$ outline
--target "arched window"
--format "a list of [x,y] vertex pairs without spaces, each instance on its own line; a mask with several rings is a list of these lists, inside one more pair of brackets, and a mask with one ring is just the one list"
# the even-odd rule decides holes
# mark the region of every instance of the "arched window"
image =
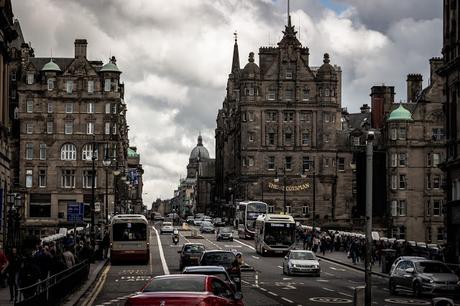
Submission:
[[61,148],[61,160],[76,160],[76,147],[75,145],[70,143],[65,143]]
[[[82,151],[82,160],[91,160],[93,151],[93,147],[92,144],[87,144],[83,146]],[[98,149],[96,145],[95,148],[94,153],[96,158],[94,159],[98,160]]]

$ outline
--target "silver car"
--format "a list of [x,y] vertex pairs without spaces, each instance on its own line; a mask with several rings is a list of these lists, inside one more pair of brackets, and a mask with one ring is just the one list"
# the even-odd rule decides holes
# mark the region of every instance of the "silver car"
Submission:
[[163,222],[162,227],[160,229],[160,234],[169,233],[173,234],[174,228],[172,222]]
[[400,260],[396,265],[390,276],[389,284],[390,294],[396,294],[398,290],[408,290],[413,292],[414,296],[419,297],[424,294],[429,294],[434,295],[438,294],[447,295],[454,295],[460,293],[460,283],[458,278],[443,262],[424,259],[415,259],[413,258]]
[[292,250],[284,257],[283,264],[283,274],[291,275],[294,274],[312,274],[316,276],[320,276],[321,269],[320,268],[319,260],[312,251],[300,250]]

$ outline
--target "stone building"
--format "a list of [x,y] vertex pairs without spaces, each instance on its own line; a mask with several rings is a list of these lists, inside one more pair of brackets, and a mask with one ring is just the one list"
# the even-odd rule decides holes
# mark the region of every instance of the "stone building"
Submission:
[[[90,205],[93,201],[101,204],[95,206],[96,220],[103,218],[106,186],[109,186],[108,204],[110,215],[123,199],[114,192],[114,174],[127,172],[128,148],[128,130],[126,122],[126,105],[124,101],[124,86],[120,81],[121,71],[117,68],[115,56],[104,64],[100,61],[87,59],[87,41],[83,39],[75,39],[75,56],[66,58],[35,57],[29,44],[21,44],[19,63],[14,71],[18,97],[15,112],[16,123],[19,128],[19,145],[16,153],[19,159],[18,185],[27,191],[28,199],[25,204],[24,225],[28,233],[41,236],[56,232],[56,228],[74,225],[67,219],[67,208],[70,203],[85,203],[85,220],[88,221],[91,214]],[[108,159],[112,161],[109,170],[104,167],[103,161]],[[93,199],[92,187],[93,178],[95,190]],[[106,169],[110,174],[106,178]]]
[[351,150],[338,150],[346,142],[341,131],[341,68],[330,64],[329,54],[324,54],[323,64],[319,67],[311,67],[309,60],[309,49],[301,45],[289,16],[283,37],[276,47],[263,47],[259,49],[259,66],[255,62],[254,54],[250,52],[248,62],[242,70],[240,67],[238,45],[235,37],[232,66],[227,85],[227,93],[222,106],[217,115],[216,146],[216,205],[232,206],[234,201],[249,199],[263,200],[269,204],[271,211],[278,212],[286,211],[297,217],[312,218],[314,208],[317,219],[323,223],[333,220],[346,222],[350,219],[353,199],[351,184],[354,171],[350,166],[353,156]]
[[440,73],[445,77],[444,92],[445,115],[447,144],[446,161],[443,167],[446,172],[446,184],[447,194],[446,217],[448,252],[448,259],[453,262],[460,262],[460,144],[459,140],[460,136],[460,128],[459,119],[460,109],[458,105],[460,90],[460,79],[459,75],[460,65],[460,47],[458,43],[460,32],[460,23],[458,19],[460,11],[460,4],[458,0],[444,0],[443,9],[443,46],[442,50],[443,58],[443,65],[440,69]]
[[128,210],[130,213],[141,214],[144,212],[143,196],[143,175],[144,171],[141,163],[140,162],[140,155],[137,151],[137,147],[129,147],[127,153],[127,162],[128,170],[127,168],[128,193],[129,208]]

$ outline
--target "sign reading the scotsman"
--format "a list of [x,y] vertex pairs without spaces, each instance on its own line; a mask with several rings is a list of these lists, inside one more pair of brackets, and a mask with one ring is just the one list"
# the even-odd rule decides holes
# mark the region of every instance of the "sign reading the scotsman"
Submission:
[[[295,185],[287,185],[286,187],[286,191],[289,192],[293,192],[305,190],[310,188],[310,184],[308,183],[303,183],[305,184]],[[284,186],[276,184],[270,182],[269,184],[268,182],[268,188],[276,190],[280,190],[282,191],[284,190]]]

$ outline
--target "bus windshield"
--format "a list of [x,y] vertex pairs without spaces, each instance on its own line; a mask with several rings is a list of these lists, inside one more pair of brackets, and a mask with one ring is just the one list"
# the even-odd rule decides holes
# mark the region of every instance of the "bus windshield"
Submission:
[[113,224],[113,241],[145,241],[147,238],[147,228],[146,224],[142,223],[131,223],[117,223]]
[[267,245],[272,245],[288,246],[292,245],[295,241],[294,242],[295,229],[294,224],[272,223],[265,223],[265,235],[264,240]]
[[247,217],[246,215],[247,221],[247,226],[248,230],[254,231],[255,227],[255,221],[259,215],[268,213],[267,212],[267,205],[264,203],[259,203],[255,202],[253,203],[249,203],[247,206]]

